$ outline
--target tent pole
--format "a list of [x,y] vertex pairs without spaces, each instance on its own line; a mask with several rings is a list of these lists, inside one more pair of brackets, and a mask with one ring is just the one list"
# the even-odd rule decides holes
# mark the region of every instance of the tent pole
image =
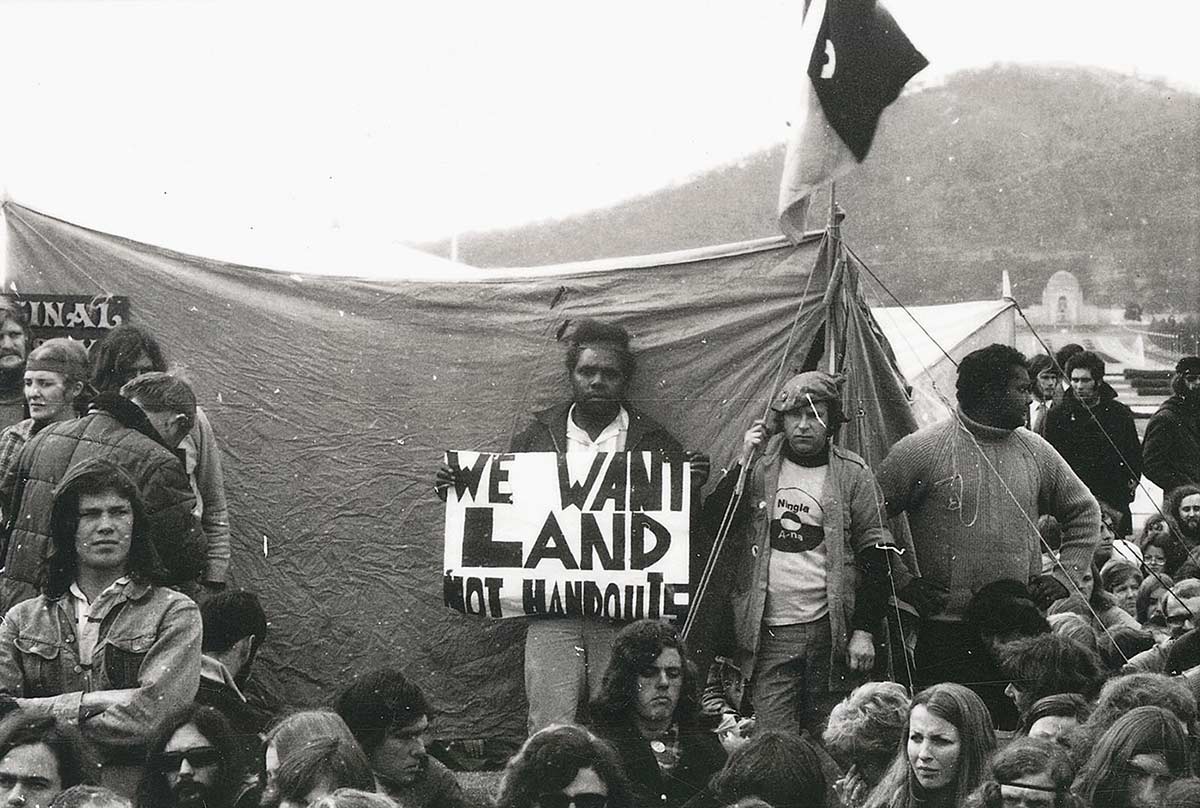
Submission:
[[[836,182],[830,182],[829,208],[826,232],[827,236],[827,243],[828,277],[831,284],[835,283],[838,258],[840,251],[840,220],[836,198]],[[838,371],[837,342],[834,318],[829,317],[830,308],[827,308],[826,321],[826,352],[829,362],[829,373],[836,375]]]

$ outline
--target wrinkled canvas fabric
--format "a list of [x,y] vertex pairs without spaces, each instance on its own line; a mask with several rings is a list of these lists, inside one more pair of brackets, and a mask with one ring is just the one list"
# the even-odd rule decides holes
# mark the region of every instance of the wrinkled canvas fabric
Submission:
[[[801,366],[826,318],[827,263],[817,240],[793,246],[782,240],[581,266],[498,272],[495,280],[433,282],[404,280],[361,280],[270,271],[199,258],[89,230],[10,203],[6,207],[9,291],[129,295],[132,319],[158,335],[172,363],[184,365],[222,448],[232,532],[231,581],[259,593],[272,624],[252,681],[283,704],[323,704],[355,674],[386,664],[399,664],[429,693],[439,712],[438,735],[444,738],[523,737],[525,716],[522,682],[523,621],[488,621],[465,617],[442,606],[443,506],[432,493],[432,476],[447,447],[503,451],[532,413],[568,395],[560,334],[566,321],[586,316],[615,320],[630,330],[639,358],[632,403],[673,431],[686,447],[713,454],[713,483],[737,458],[744,429],[764,412],[798,307],[802,311],[785,377]],[[836,336],[846,347],[846,445],[875,464],[894,440],[914,428],[907,401],[866,306],[851,298],[834,317]]]

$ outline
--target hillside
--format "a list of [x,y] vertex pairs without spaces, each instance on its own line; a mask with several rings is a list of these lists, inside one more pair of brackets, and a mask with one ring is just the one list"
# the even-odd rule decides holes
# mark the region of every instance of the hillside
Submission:
[[[848,242],[906,303],[934,303],[995,295],[1002,269],[1009,269],[1018,301],[1034,303],[1046,279],[1060,268],[1077,273],[1089,298],[1113,306],[1135,300],[1153,309],[1200,310],[1200,97],[1134,78],[1093,70],[1004,66],[958,74],[943,85],[907,95],[889,109],[868,161],[839,185],[839,200],[849,215],[844,229]],[[540,222],[507,231],[468,234],[460,240],[460,258],[478,266],[531,265],[661,251],[778,234],[773,213],[783,157],[782,145],[650,195],[559,221]],[[810,217],[810,228],[823,223],[823,199]],[[446,254],[446,243],[423,246]]]

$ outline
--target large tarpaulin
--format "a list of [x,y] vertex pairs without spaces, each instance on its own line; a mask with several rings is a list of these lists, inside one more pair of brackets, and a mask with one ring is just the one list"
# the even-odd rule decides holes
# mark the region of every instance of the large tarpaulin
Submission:
[[[184,366],[220,440],[233,529],[233,574],[236,584],[261,593],[272,627],[253,674],[263,691],[288,704],[324,704],[356,674],[381,665],[400,665],[425,688],[440,713],[438,731],[445,738],[523,737],[523,621],[480,621],[442,607],[442,504],[432,495],[433,474],[445,449],[502,451],[533,411],[556,403],[568,393],[560,336],[565,322],[585,316],[614,320],[630,329],[639,355],[632,402],[665,425],[689,448],[713,454],[715,480],[737,454],[747,424],[761,416],[795,322],[789,372],[820,351],[830,270],[818,239],[794,245],[778,240],[648,258],[552,268],[463,274],[464,280],[393,280],[297,275],[202,259],[86,229],[7,203],[9,291],[128,296],[132,321],[148,326],[164,343],[170,362]],[[858,299],[834,303],[847,315],[829,334],[847,346],[843,366],[851,373],[848,442],[874,462],[914,424],[898,378],[866,308]]]

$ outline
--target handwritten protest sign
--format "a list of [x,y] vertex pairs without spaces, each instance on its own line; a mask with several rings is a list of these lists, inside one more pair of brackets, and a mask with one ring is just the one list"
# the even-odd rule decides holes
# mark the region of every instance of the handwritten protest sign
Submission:
[[466,614],[500,618],[534,615],[596,616],[624,620],[649,618],[683,619],[688,603],[689,522],[691,501],[690,468],[684,457],[649,453],[529,453],[499,454],[447,451],[446,463],[456,471],[458,482],[447,495],[444,562],[444,603]]

